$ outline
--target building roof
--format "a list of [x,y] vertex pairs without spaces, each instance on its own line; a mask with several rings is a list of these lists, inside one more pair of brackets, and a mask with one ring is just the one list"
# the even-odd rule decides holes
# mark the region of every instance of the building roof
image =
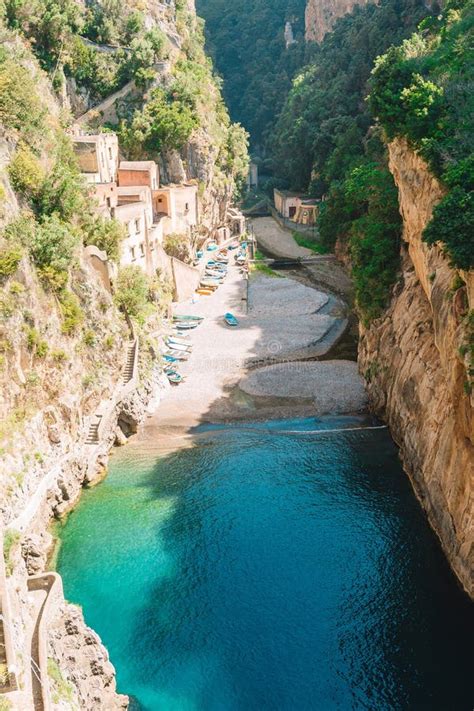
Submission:
[[71,140],[76,143],[96,143],[102,140],[112,139],[115,143],[118,141],[116,133],[107,133],[103,133],[95,134],[79,134],[71,136]]
[[304,194],[297,192],[290,191],[286,190],[278,189],[274,188],[275,192],[279,194],[284,197],[297,197],[302,199],[306,196]]
[[136,216],[142,216],[147,207],[146,203],[142,201],[138,201],[136,202],[126,203],[118,206],[114,208],[114,215],[120,222],[120,218],[126,218],[132,219]]
[[147,185],[143,185],[141,186],[118,186],[117,191],[118,195],[138,195],[144,191],[151,193],[150,187]]
[[155,162],[150,160],[151,161],[120,161],[119,170],[140,171],[150,170],[151,168],[156,169],[157,165]]

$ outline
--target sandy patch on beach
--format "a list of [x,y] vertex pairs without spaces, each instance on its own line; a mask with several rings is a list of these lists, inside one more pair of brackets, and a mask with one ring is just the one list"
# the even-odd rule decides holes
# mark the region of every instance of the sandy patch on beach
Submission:
[[301,400],[311,400],[314,405],[314,413],[318,415],[351,413],[363,410],[367,404],[367,398],[363,382],[355,362],[342,360],[329,360],[320,362],[300,362],[275,364],[251,371],[239,384],[239,388],[249,396],[263,398],[279,398]]

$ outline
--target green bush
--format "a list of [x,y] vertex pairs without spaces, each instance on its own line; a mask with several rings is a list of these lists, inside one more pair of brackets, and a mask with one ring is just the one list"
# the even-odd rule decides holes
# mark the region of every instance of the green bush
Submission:
[[156,88],[151,91],[147,102],[141,111],[136,111],[130,124],[122,122],[119,128],[119,133],[125,147],[131,151],[142,148],[156,154],[165,149],[173,148],[179,150],[186,144],[192,132],[198,125],[198,118],[191,108],[180,100],[174,100],[161,88]]
[[82,324],[84,316],[77,297],[71,291],[64,290],[59,297],[60,308],[63,319],[62,332],[68,335],[74,334]]
[[55,659],[49,657],[47,661],[47,668],[48,674],[60,698],[67,701],[69,703],[71,703],[74,697],[74,693],[73,688],[70,682],[64,678],[63,674],[58,664]]
[[33,237],[36,227],[35,219],[31,212],[24,210],[15,218],[7,224],[3,231],[3,235],[8,241],[14,245],[20,245],[29,249],[30,246],[33,240]]
[[65,351],[61,349],[56,349],[52,351],[51,351],[50,355],[52,359],[55,363],[61,363],[67,360],[67,355]]
[[335,238],[348,241],[351,260],[351,268],[354,284],[357,304],[362,320],[366,323],[380,315],[387,304],[390,290],[396,279],[399,265],[399,256],[401,229],[402,225],[398,207],[398,193],[391,174],[385,164],[367,162],[353,169],[344,182],[336,184],[323,204],[319,219],[319,227],[324,244],[328,247],[333,247]]
[[107,253],[107,258],[118,263],[120,256],[120,245],[126,235],[126,231],[124,226],[116,220],[108,220],[101,217],[95,217],[83,225],[83,240],[85,245],[94,245]]
[[40,279],[45,288],[57,293],[61,292],[67,285],[69,278],[68,270],[59,270],[50,265],[45,265],[44,267],[38,268],[37,272]]
[[12,553],[15,548],[18,544],[20,540],[20,534],[17,530],[8,529],[4,532],[3,541],[3,553],[6,569],[7,575],[11,575],[13,571],[13,564],[11,559]]
[[35,347],[38,342],[39,339],[39,335],[38,331],[34,328],[29,328],[26,333],[26,337],[28,350],[32,351]]
[[30,143],[36,142],[44,128],[44,122],[46,111],[42,105],[37,92],[37,86],[31,72],[20,64],[16,59],[9,58],[0,53],[0,123],[9,131],[16,131],[22,138]]
[[402,224],[398,203],[398,192],[391,174],[386,167],[373,163],[368,163],[353,170],[346,182],[344,188],[348,204],[348,211],[353,215],[358,211],[360,216],[352,220],[349,241],[353,277],[357,304],[363,320],[367,323],[380,315],[387,305],[390,290],[396,280],[400,259],[399,255]]
[[71,264],[73,256],[78,244],[78,238],[77,234],[70,225],[62,222],[55,213],[51,216],[46,216],[37,227],[30,246],[30,253],[36,265],[41,268],[50,267],[57,272],[65,272]]
[[42,0],[36,3],[29,0],[5,0],[7,22],[12,28],[21,30],[26,37],[32,41],[32,46],[44,69],[53,71],[60,59],[65,47],[69,46],[73,34],[81,30],[83,25],[81,5],[73,0]]
[[293,230],[292,235],[295,241],[299,246],[307,248],[318,254],[324,254],[328,251],[324,244],[323,244],[318,240],[314,237],[310,237],[302,233]]
[[66,61],[65,70],[66,74],[73,77],[78,85],[89,90],[93,100],[98,101],[116,91],[120,86],[121,79],[119,74],[120,68],[120,63],[115,55],[100,52],[85,44],[80,37],[75,37],[72,42],[71,49]]
[[168,256],[174,257],[185,263],[191,264],[193,260],[192,248],[189,237],[185,234],[172,233],[165,236],[163,242],[163,247]]
[[140,320],[145,315],[148,304],[149,287],[147,279],[144,273],[138,266],[130,265],[120,269],[117,280],[115,284],[115,292],[114,301],[118,307],[131,317]]
[[23,256],[21,250],[17,248],[0,248],[0,281],[5,279],[14,274],[18,267]]
[[29,148],[23,144],[18,147],[9,165],[8,171],[13,189],[28,198],[33,198],[39,194],[44,178],[44,171],[40,163]]
[[95,345],[96,339],[94,331],[87,329],[84,333],[83,337],[83,341],[86,346],[91,347]]
[[83,179],[79,171],[78,165],[70,141],[66,136],[58,134],[57,138],[55,160],[52,168],[47,176],[35,201],[35,208],[40,217],[56,215],[65,221],[70,221],[82,216],[87,212],[88,204],[86,197],[86,191]]
[[423,238],[428,244],[443,243],[454,266],[467,270],[474,268],[474,244],[473,240],[474,230],[474,191],[465,191],[462,187],[456,186],[435,206],[432,219],[423,232]]

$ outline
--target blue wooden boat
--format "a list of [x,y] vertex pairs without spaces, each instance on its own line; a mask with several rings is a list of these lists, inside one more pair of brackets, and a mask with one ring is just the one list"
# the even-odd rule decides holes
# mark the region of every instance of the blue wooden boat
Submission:
[[198,250],[196,253],[196,257],[199,259],[203,257],[203,252],[202,250]]
[[227,324],[228,325],[232,327],[237,327],[239,322],[238,323],[238,319],[231,313],[229,312],[224,315],[224,319]]
[[192,343],[191,339],[189,335],[184,333],[180,333],[177,329],[175,329],[166,337],[173,339],[175,339],[182,343]]
[[166,373],[167,376],[170,383],[174,384],[178,384],[182,382],[183,380],[183,376],[177,372],[175,371],[171,371]]
[[174,341],[172,341],[168,340],[166,344],[167,344],[167,346],[173,350],[187,353],[191,352],[192,346],[188,344],[181,344]]
[[183,361],[188,360],[190,354],[172,349],[166,351],[164,355],[169,356],[173,358],[177,361]]
[[175,363],[179,360],[177,358],[169,355],[164,354],[163,359],[168,363]]
[[173,321],[187,321],[191,322],[193,321],[197,321],[201,322],[204,318],[204,317],[192,315],[174,315],[173,317]]
[[215,243],[210,243],[207,247],[207,251],[213,251],[217,250],[217,244]]
[[178,321],[174,323],[176,324],[175,325],[178,330],[191,330],[197,327],[200,324],[197,322]]

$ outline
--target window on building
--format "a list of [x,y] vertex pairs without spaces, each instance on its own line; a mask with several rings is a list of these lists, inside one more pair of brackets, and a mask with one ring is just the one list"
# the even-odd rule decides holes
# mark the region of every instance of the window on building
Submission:
[[112,148],[110,146],[108,147],[109,159],[112,160],[113,156],[112,152]]
[[140,253],[142,257],[145,256],[145,249],[143,241],[141,244],[140,242]]
[[156,241],[152,241],[150,244],[150,250],[153,251],[155,249]]
[[140,220],[138,217],[135,221],[135,229],[136,233],[139,233],[140,231]]
[[135,247],[131,247],[130,250],[131,257],[132,261],[135,261],[136,258],[135,253]]
[[189,204],[187,201],[185,204],[185,212],[189,212]]

